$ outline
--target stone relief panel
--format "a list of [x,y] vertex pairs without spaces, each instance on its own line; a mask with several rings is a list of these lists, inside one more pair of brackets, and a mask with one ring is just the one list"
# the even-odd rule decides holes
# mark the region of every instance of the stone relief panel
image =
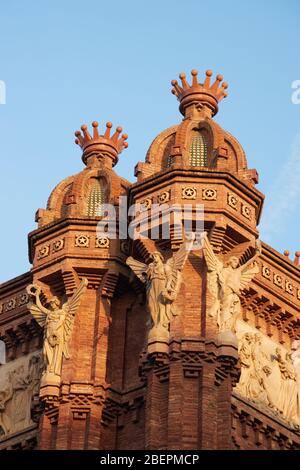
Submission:
[[43,363],[41,351],[38,351],[5,364],[0,367],[0,439],[8,435],[21,431],[34,424],[31,418],[31,408],[32,398],[39,393],[40,380],[43,368]]
[[237,325],[237,332],[239,352],[241,367],[241,375],[238,383],[234,390],[243,397],[253,402],[260,407],[265,408],[267,412],[285,421],[294,430],[300,431],[300,383],[299,370],[297,370],[297,359],[299,352],[299,346],[295,347],[290,350],[276,343],[266,336],[262,334],[256,329],[251,327],[239,319]]

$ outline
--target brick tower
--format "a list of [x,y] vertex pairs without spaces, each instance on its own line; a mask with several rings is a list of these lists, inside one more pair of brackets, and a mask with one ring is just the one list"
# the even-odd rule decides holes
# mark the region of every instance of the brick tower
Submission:
[[[29,234],[30,272],[1,285],[0,335],[6,344],[8,361],[0,370],[3,383],[14,377],[0,391],[2,410],[0,417],[0,448],[79,449],[300,449],[300,373],[299,366],[300,312],[299,255],[294,262],[263,243],[260,249],[258,227],[264,197],[256,188],[258,177],[256,170],[248,169],[245,153],[239,142],[214,121],[219,103],[226,95],[227,85],[220,74],[212,81],[212,71],[207,71],[203,83],[199,83],[197,70],[192,70],[190,81],[181,73],[181,84],[174,80],[172,84],[183,118],[180,123],[163,131],[153,140],[144,161],[137,164],[135,170],[136,182],[132,184],[117,175],[113,169],[122,150],[127,147],[126,136],[118,126],[112,136],[109,122],[103,135],[99,135],[97,122],[92,122],[93,134],[84,126],[76,134],[76,142],[82,149],[83,171],[60,182],[50,195],[46,209],[38,209],[36,219],[39,228]],[[99,223],[115,217],[116,237],[99,230]],[[62,335],[49,333],[49,323],[56,332],[60,331],[54,313],[68,319]],[[145,236],[132,239],[124,230],[124,218],[132,231]],[[49,362],[49,352],[60,361],[55,375]],[[185,227],[196,234],[196,241],[185,239]],[[230,328],[221,318],[226,314],[235,319]],[[22,402],[25,410],[21,420],[15,405]],[[146,223],[151,215],[151,230],[159,235],[153,238]],[[237,289],[233,284],[233,273],[239,273]],[[169,228],[169,237],[162,236],[166,223]],[[167,275],[165,289],[159,289]],[[158,315],[167,314],[163,322]]]

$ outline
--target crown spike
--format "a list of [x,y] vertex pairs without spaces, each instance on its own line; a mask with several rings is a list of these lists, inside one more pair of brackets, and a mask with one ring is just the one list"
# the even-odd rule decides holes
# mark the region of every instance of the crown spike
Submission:
[[107,122],[106,124],[106,128],[105,132],[104,137],[108,139],[110,138],[110,134],[112,126],[113,126],[111,122]]
[[92,138],[88,131],[87,126],[87,124],[86,126],[85,124],[81,126],[81,129],[83,133],[85,139],[92,140]]
[[219,73],[216,77],[216,79],[212,86],[211,85],[210,89],[212,92],[217,92],[220,84],[222,82],[223,78],[224,77],[220,74]]
[[95,140],[99,138],[98,126],[98,122],[97,121],[93,121],[92,123],[93,131],[93,139]]
[[191,72],[192,78],[192,86],[195,87],[198,85],[198,78],[197,80],[198,71],[195,69],[194,68]]
[[187,81],[186,78],[186,77],[185,73],[180,73],[179,78],[181,79],[183,90],[185,90],[189,88],[190,88],[190,86]]
[[119,139],[117,143],[119,151],[121,152],[124,148],[128,148],[128,143],[126,141],[128,137],[128,135],[126,134],[122,134],[121,138]]
[[181,93],[182,93],[183,90],[178,83],[177,80],[172,80],[171,83],[172,87],[173,85],[172,93],[177,96]]
[[224,91],[228,88],[228,84],[225,82],[223,82],[221,86],[217,92],[217,97],[220,102],[224,97],[228,96],[227,92]]
[[83,143],[83,139],[80,131],[78,129],[75,133],[75,135],[77,138],[76,137],[75,142],[76,144],[81,146]]
[[119,136],[122,131],[122,127],[119,126],[117,127],[115,132],[111,138],[112,141],[116,143],[118,142]]
[[206,73],[206,77],[203,85],[205,89],[206,88],[209,89],[210,85],[210,80],[213,73],[211,70],[207,70]]

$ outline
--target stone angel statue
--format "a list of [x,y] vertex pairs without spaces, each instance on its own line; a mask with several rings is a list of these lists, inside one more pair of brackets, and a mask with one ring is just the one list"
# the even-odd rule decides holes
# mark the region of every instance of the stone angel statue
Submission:
[[174,304],[181,285],[182,277],[181,273],[195,239],[195,234],[192,233],[186,237],[178,250],[166,263],[161,253],[157,251],[153,252],[151,256],[152,260],[150,264],[146,264],[136,260],[132,257],[128,257],[126,262],[135,274],[146,286],[146,292],[147,304],[150,315],[151,323],[151,332],[158,336],[168,337],[169,326],[172,316],[176,315]]
[[44,360],[45,374],[49,374],[60,377],[63,357],[69,359],[68,343],[71,337],[74,320],[77,311],[83,294],[87,286],[88,282],[84,277],[79,287],[70,299],[61,306],[60,300],[56,297],[51,298],[49,302],[49,309],[43,306],[40,299],[41,288],[33,284],[27,286],[27,293],[35,299],[35,302],[29,302],[29,308],[30,312],[40,326],[44,328],[43,356]]
[[208,270],[208,288],[214,299],[213,303],[208,313],[211,317],[216,318],[220,333],[227,331],[236,332],[236,322],[240,312],[240,293],[250,282],[259,271],[258,265],[254,262],[261,254],[261,244],[259,240],[256,241],[256,250],[254,256],[245,263],[239,266],[239,259],[234,256],[230,257],[229,262],[225,265],[217,258],[210,243],[206,232],[203,233],[203,247],[204,255]]

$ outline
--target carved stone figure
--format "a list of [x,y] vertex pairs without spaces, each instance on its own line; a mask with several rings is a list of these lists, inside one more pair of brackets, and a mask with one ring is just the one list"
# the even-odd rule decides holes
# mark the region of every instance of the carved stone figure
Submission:
[[80,285],[71,298],[61,306],[58,297],[52,298],[49,302],[49,309],[43,306],[40,299],[40,295],[41,289],[37,286],[32,284],[27,287],[28,294],[35,298],[35,303],[31,302],[29,305],[29,310],[41,327],[44,327],[44,334],[43,353],[45,370],[44,375],[44,381],[54,381],[56,384],[60,379],[63,357],[69,359],[68,343],[70,339],[76,312],[79,306],[82,295],[85,290],[88,283],[87,279],[83,279]]
[[287,421],[292,428],[300,429],[300,391],[297,379],[297,367],[300,363],[300,358],[298,342],[295,341],[292,346],[292,352],[284,352],[281,348],[277,347],[276,348],[267,341],[262,345],[262,336],[257,333],[246,332],[239,338],[239,351],[241,366],[241,376],[235,390],[241,395],[258,404],[266,406],[276,415]]
[[271,373],[271,365],[266,354],[263,351],[261,347],[261,340],[260,335],[246,332],[243,336],[240,341],[239,351],[241,364],[241,374],[239,382],[236,389],[240,394],[253,401],[262,403],[274,409],[274,404],[268,389],[267,378]]
[[273,358],[277,361],[281,375],[281,385],[277,403],[276,404],[278,409],[285,419],[290,423],[299,424],[300,411],[299,404],[299,397],[297,384],[295,371],[293,365],[292,359],[290,353],[286,353],[285,358],[280,349],[281,348],[276,348],[276,354]]
[[8,379],[9,384],[6,388],[0,391],[0,436],[4,434],[5,435],[9,434],[12,428],[11,418],[7,412],[7,405],[9,401],[10,401],[12,397],[13,391],[11,384]]
[[208,313],[211,317],[216,318],[220,333],[230,331],[236,333],[236,322],[240,312],[240,300],[239,296],[242,289],[246,287],[252,279],[259,271],[258,267],[255,261],[261,254],[261,246],[259,241],[256,242],[256,251],[254,256],[240,267],[238,257],[232,256],[224,267],[222,262],[217,258],[209,241],[206,233],[204,233],[203,240],[203,247],[204,255],[208,269],[208,288],[214,299],[214,301]]
[[42,361],[40,355],[35,354],[31,356],[26,366],[24,362],[16,366],[7,372],[4,380],[2,379],[5,385],[0,390],[0,434],[5,435],[23,430],[32,424],[31,415],[31,404],[33,396],[38,394],[39,385],[42,369]]
[[137,276],[146,286],[147,305],[150,314],[151,326],[149,337],[162,338],[167,338],[169,334],[169,325],[172,317],[177,314],[174,304],[178,294],[182,280],[182,276],[181,272],[194,242],[195,234],[187,236],[177,252],[166,262],[160,252],[154,252],[152,255],[152,262],[148,265],[138,261],[131,257],[128,257],[126,262]]
[[291,357],[296,376],[297,385],[298,393],[298,397],[300,397],[300,340],[294,340],[291,346]]

